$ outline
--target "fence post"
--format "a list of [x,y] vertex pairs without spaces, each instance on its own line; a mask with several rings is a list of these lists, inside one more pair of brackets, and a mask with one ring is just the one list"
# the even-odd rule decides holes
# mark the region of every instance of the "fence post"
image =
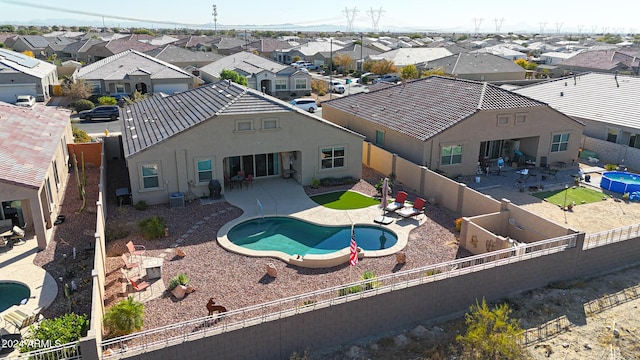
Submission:
[[83,360],[96,360],[100,359],[99,352],[98,348],[99,348],[98,342],[97,342],[95,333],[95,329],[91,329],[84,338],[80,339],[80,352]]

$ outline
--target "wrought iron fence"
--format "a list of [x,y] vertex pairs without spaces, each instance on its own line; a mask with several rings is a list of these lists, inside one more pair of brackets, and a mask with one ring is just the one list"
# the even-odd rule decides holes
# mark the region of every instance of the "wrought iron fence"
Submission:
[[583,249],[588,249],[606,245],[612,243],[623,241],[640,237],[640,224],[635,224],[629,226],[613,229],[591,234],[587,234],[585,237]]
[[9,359],[16,360],[22,359],[37,360],[75,360],[82,359],[79,342],[70,343],[52,346],[50,344],[43,341],[35,340],[29,340],[23,339],[22,342],[34,341],[34,345],[42,348],[42,349],[24,353],[14,356],[10,356]]
[[483,270],[511,263],[562,251],[576,246],[577,235],[570,235],[529,244],[520,244],[511,248],[405,271],[390,274],[281,299],[215,315],[190,320],[103,341],[100,346],[104,357],[123,355],[130,356],[137,353],[169,346],[211,335],[230,331],[342,303],[443,279]]

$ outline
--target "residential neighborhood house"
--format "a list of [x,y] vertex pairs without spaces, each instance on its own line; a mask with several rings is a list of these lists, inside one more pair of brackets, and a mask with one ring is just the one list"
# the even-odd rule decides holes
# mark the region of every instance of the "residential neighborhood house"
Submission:
[[145,94],[162,93],[171,94],[192,89],[203,82],[193,75],[175,66],[143,53],[133,50],[126,50],[122,52],[81,68],[75,75],[75,80],[84,80],[85,84],[91,88],[94,94],[109,95],[127,95],[135,91]]
[[443,70],[445,74],[464,79],[480,81],[524,80],[526,75],[526,70],[512,61],[492,54],[484,53],[460,53],[417,65],[418,69],[439,69]]
[[[211,180],[217,180],[219,184],[226,184],[241,171],[255,179],[270,178],[293,179],[303,185],[310,185],[313,179],[350,176],[359,180],[362,169],[362,136],[259,92],[231,82],[224,81],[166,97],[154,96],[126,107],[127,121],[121,115],[123,148],[128,167],[133,203],[143,200],[150,204],[169,203],[171,194],[180,193],[199,197],[203,194],[211,196],[209,185]],[[243,178],[237,178],[241,186]]]
[[68,175],[69,154],[67,144],[73,143],[73,134],[68,111],[38,104],[30,109],[0,102],[0,177],[0,220],[11,220],[12,226],[26,228],[27,233],[36,234],[38,249],[45,249],[52,235],[52,228],[59,212]]
[[21,53],[1,48],[0,49],[0,101],[14,104],[18,95],[34,95],[38,101],[47,101],[50,97],[50,85],[57,85],[58,79],[56,66],[50,63],[30,57]]
[[[432,76],[396,85],[323,102],[323,118],[364,135],[368,141],[413,162],[450,176],[475,174],[480,160],[494,161],[502,156],[508,165],[511,160],[524,161],[521,165],[561,162],[570,163],[577,156],[583,124],[555,110],[546,104],[487,83],[436,76]],[[516,151],[524,154],[516,158]]]

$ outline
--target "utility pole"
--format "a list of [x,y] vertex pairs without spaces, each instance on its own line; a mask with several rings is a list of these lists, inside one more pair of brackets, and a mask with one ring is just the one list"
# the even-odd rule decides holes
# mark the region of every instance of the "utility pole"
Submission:
[[361,74],[363,71],[363,33],[360,33],[360,48],[361,46],[360,53],[360,64],[359,69]]
[[332,98],[332,92],[333,64],[333,59],[332,42],[333,38],[331,36],[330,41],[330,65],[329,63],[330,75],[329,87],[330,97],[330,101]]
[[213,12],[212,12],[214,23],[214,36],[217,35],[217,5],[214,4],[213,7]]

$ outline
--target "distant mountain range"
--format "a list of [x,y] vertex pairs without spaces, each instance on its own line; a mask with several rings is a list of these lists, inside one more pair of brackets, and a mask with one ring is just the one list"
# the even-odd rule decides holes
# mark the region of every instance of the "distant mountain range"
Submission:
[[[60,26],[75,26],[104,27],[111,28],[115,27],[122,28],[144,28],[148,29],[163,28],[184,28],[206,30],[214,30],[214,23],[209,23],[198,25],[189,24],[181,26],[171,22],[167,24],[163,24],[159,22],[150,23],[144,22],[132,22],[128,21],[116,22],[110,20],[103,22],[99,20],[83,20],[63,18],[55,18],[53,19],[42,19],[18,22],[12,21],[0,21],[0,24],[9,24],[27,26],[51,26],[55,25]],[[235,25],[216,24],[217,30],[261,30],[284,31],[321,32],[327,32],[346,31],[346,26],[332,24],[302,25],[286,23],[284,24],[260,25],[247,24]],[[474,31],[473,29],[461,26],[446,28],[425,28],[394,26],[380,26],[380,32],[406,33],[418,32],[425,33],[469,33]],[[517,28],[524,29],[528,28],[526,24],[518,24],[514,27],[509,29],[505,28],[501,29],[502,34],[508,32],[521,33],[532,33],[532,30],[513,30]],[[353,32],[357,33],[362,32],[371,32],[372,28],[360,27],[354,27]]]

